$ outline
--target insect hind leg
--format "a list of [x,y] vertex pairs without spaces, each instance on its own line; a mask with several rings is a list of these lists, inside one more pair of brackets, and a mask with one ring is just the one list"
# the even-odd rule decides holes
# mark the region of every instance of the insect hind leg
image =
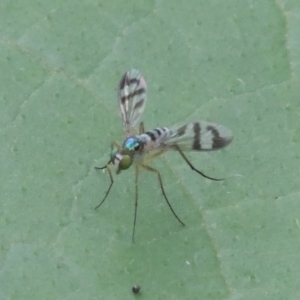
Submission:
[[155,169],[147,165],[143,164],[141,166],[146,170],[157,174],[161,190],[164,197],[170,209],[174,216],[179,222],[181,225],[185,226],[185,225],[178,216],[175,212],[171,205],[171,204],[168,199],[166,195],[162,181],[162,178],[158,170]]
[[205,178],[215,181],[222,181],[225,179],[223,178],[214,178],[206,175],[202,172],[195,168],[193,165],[188,159],[185,155],[180,148],[180,147],[175,145],[174,148],[174,149],[178,151],[187,164],[189,165],[191,169],[199,174]]

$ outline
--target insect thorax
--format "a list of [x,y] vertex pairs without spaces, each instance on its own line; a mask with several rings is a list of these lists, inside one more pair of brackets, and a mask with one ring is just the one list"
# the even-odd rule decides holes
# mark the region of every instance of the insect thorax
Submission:
[[139,137],[135,136],[130,136],[132,137],[129,137],[124,141],[122,149],[124,152],[125,153],[130,155],[130,154],[134,155],[134,153],[138,152],[143,150],[144,144],[144,143]]
[[144,145],[145,143],[137,136],[131,136],[126,139],[123,143],[121,148],[113,148],[111,151],[110,158],[111,156],[111,161],[116,167],[116,171],[119,175],[120,171],[128,169],[132,164],[134,162],[136,162],[142,158],[143,154]]

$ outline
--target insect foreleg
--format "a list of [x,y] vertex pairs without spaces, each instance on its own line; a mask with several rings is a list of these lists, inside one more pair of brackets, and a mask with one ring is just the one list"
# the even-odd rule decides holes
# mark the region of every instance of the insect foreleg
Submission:
[[107,197],[109,193],[114,182],[113,179],[110,168],[109,169],[108,165],[110,162],[104,167],[100,167],[102,168],[96,167],[94,168],[97,169],[104,169],[106,168],[109,174],[110,180],[111,180],[108,190],[107,190],[105,195],[103,199],[100,203],[100,204],[95,207],[94,209],[96,209],[100,207],[103,203]]

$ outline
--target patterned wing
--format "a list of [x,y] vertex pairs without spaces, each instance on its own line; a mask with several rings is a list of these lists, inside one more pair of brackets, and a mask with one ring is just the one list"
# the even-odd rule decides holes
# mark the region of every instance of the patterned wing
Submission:
[[156,128],[141,135],[142,139],[145,143],[145,151],[157,150],[161,149],[170,150],[176,150],[178,145],[182,151],[209,151],[221,149],[226,146],[232,141],[233,137],[232,131],[224,126],[209,122],[202,121],[185,124],[174,130],[164,127]]
[[134,128],[137,124],[144,110],[146,102],[146,91],[147,87],[146,82],[144,78],[138,70],[133,69],[126,72],[122,77],[119,84],[119,90],[118,94],[121,116],[122,116],[124,132],[128,135],[132,134],[135,132]]

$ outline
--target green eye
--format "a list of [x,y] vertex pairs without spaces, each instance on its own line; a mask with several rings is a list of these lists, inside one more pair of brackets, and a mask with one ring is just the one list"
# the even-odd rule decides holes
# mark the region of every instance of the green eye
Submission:
[[125,170],[129,168],[131,166],[132,162],[132,158],[128,155],[124,155],[121,160],[119,164],[119,170]]

